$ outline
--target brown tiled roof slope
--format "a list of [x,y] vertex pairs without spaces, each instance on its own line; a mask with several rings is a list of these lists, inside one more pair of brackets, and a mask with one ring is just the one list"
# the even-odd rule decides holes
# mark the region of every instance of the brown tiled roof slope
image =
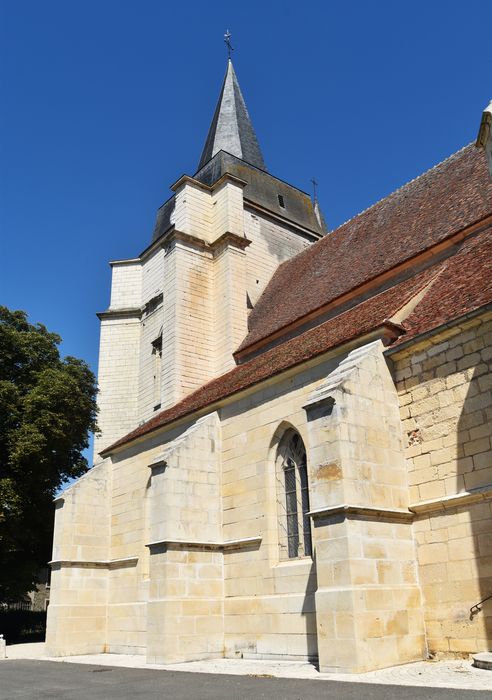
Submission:
[[396,342],[401,344],[414,337],[435,329],[463,316],[492,302],[492,226],[489,226],[484,232],[465,240],[457,254],[447,260],[437,281],[426,293],[422,300],[403,323],[406,333]]
[[[424,295],[413,311],[403,322],[405,333],[395,345],[459,318],[492,302],[492,225],[488,228],[470,236],[456,246],[454,255],[436,263],[387,289],[355,305],[351,308],[247,361],[208,383],[172,407],[160,413],[104,450],[101,454],[107,454],[115,449],[243,390],[381,327],[415,295],[425,289]],[[461,200],[463,213],[461,220],[457,212],[452,216],[456,226],[440,226],[437,234],[428,233],[427,241],[438,240],[440,235],[449,235],[465,225],[483,217],[491,210],[492,186],[483,179],[483,161],[467,147],[433,171],[463,157],[468,163],[468,171],[461,162],[462,189],[476,200],[475,208],[467,202],[465,194],[459,199],[456,192],[449,206],[457,208]],[[471,187],[467,177],[474,173],[475,185]],[[320,246],[321,241],[308,250],[311,251]],[[488,196],[489,200],[488,209],[485,200]]]
[[365,334],[378,327],[401,307],[439,273],[442,267],[441,263],[359,304],[354,308],[234,368],[225,374],[209,382],[170,408],[162,412],[127,435],[107,449],[103,453],[152,431],[175,420],[238,392],[321,354],[332,348]]
[[451,321],[492,302],[492,226],[485,231],[466,240],[452,257],[439,262],[409,278],[364,301],[347,311],[287,341],[236,367],[227,373],[203,386],[169,409],[162,412],[106,449],[105,453],[214,403],[326,352],[331,349],[379,328],[420,291],[427,288],[423,298],[403,324],[408,331],[401,339],[404,340]]
[[365,211],[279,267],[249,317],[249,333],[238,350],[244,349],[363,284],[492,213],[492,184],[483,150],[469,145]]

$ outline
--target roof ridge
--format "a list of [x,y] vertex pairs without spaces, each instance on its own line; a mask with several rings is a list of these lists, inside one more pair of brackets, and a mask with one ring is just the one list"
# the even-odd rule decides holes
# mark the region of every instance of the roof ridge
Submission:
[[411,179],[386,195],[377,200],[367,207],[337,226],[332,233],[334,233],[347,224],[352,222],[356,219],[372,209],[382,202],[397,194],[402,190],[418,180],[430,174],[430,173],[457,156],[472,145],[474,145],[474,142],[470,142],[454,153],[445,158],[429,168],[427,170]]
[[436,169],[457,156],[469,147],[475,143],[471,142],[419,175],[413,178],[385,196],[381,198],[366,208],[345,221],[328,234],[303,249],[291,258],[285,260],[276,268],[275,275],[280,268],[288,264],[294,260],[302,257],[310,253],[317,245],[321,244],[340,230],[344,226],[354,221],[359,217],[366,213],[385,200],[395,195],[408,186],[427,175]]
[[[386,290],[382,290],[373,296],[362,300],[356,305],[312,328],[307,329],[298,336],[289,339],[277,346],[270,348],[264,353],[233,367],[221,375],[211,379],[169,407],[156,415],[103,450],[101,454],[108,454],[114,449],[177,420],[184,418],[285,371],[321,355],[334,348],[364,336],[390,322],[386,316],[392,316],[390,307],[395,292],[401,290],[407,299],[411,296],[413,288],[422,289],[419,277],[428,275],[429,270],[424,270],[407,279],[401,280]],[[355,314],[360,314],[363,309],[363,323],[354,323]],[[209,390],[220,386],[218,392],[209,394]],[[197,396],[206,396],[195,404]],[[330,338],[330,330],[335,327],[334,335]],[[236,384],[234,377],[239,377]]]
[[[372,285],[374,279],[403,264],[407,267],[412,259],[469,227],[491,213],[492,182],[489,177],[483,153],[470,143],[404,184],[337,228],[331,233],[290,258],[278,267],[249,315],[248,332],[236,352],[246,353],[246,349],[262,344],[265,339],[273,334],[278,337],[290,326],[308,314],[314,314],[319,309],[363,285]],[[284,303],[277,303],[280,297]]]

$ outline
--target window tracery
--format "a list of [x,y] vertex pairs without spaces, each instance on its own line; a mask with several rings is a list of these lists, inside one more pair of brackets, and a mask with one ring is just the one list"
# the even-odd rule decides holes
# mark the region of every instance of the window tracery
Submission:
[[295,558],[312,555],[312,547],[309,511],[309,494],[306,451],[302,439],[298,433],[293,430],[288,430],[279,443],[276,462],[277,482],[277,498],[279,513],[279,532],[280,558]]

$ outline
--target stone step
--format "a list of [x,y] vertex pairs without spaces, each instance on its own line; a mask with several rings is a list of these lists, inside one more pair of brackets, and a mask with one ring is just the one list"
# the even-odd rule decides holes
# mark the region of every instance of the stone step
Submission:
[[481,652],[483,653],[473,654],[473,665],[478,668],[492,671],[492,652]]

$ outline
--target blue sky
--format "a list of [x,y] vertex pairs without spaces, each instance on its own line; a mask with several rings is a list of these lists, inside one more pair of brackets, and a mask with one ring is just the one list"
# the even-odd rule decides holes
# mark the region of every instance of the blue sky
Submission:
[[63,336],[62,352],[84,358],[97,369],[98,323],[95,313],[108,307],[111,259],[134,257],[149,244],[157,207],[170,196],[169,185],[183,173],[194,174],[227,64],[223,31],[232,31],[235,68],[270,172],[309,192],[312,175],[319,181],[319,198],[329,226],[333,228],[476,138],[482,110],[492,97],[490,42],[492,4],[487,0],[407,2],[250,1],[246,3],[148,0],[0,0],[0,86],[2,105],[0,144],[0,304],[27,310],[32,322],[40,321]]

